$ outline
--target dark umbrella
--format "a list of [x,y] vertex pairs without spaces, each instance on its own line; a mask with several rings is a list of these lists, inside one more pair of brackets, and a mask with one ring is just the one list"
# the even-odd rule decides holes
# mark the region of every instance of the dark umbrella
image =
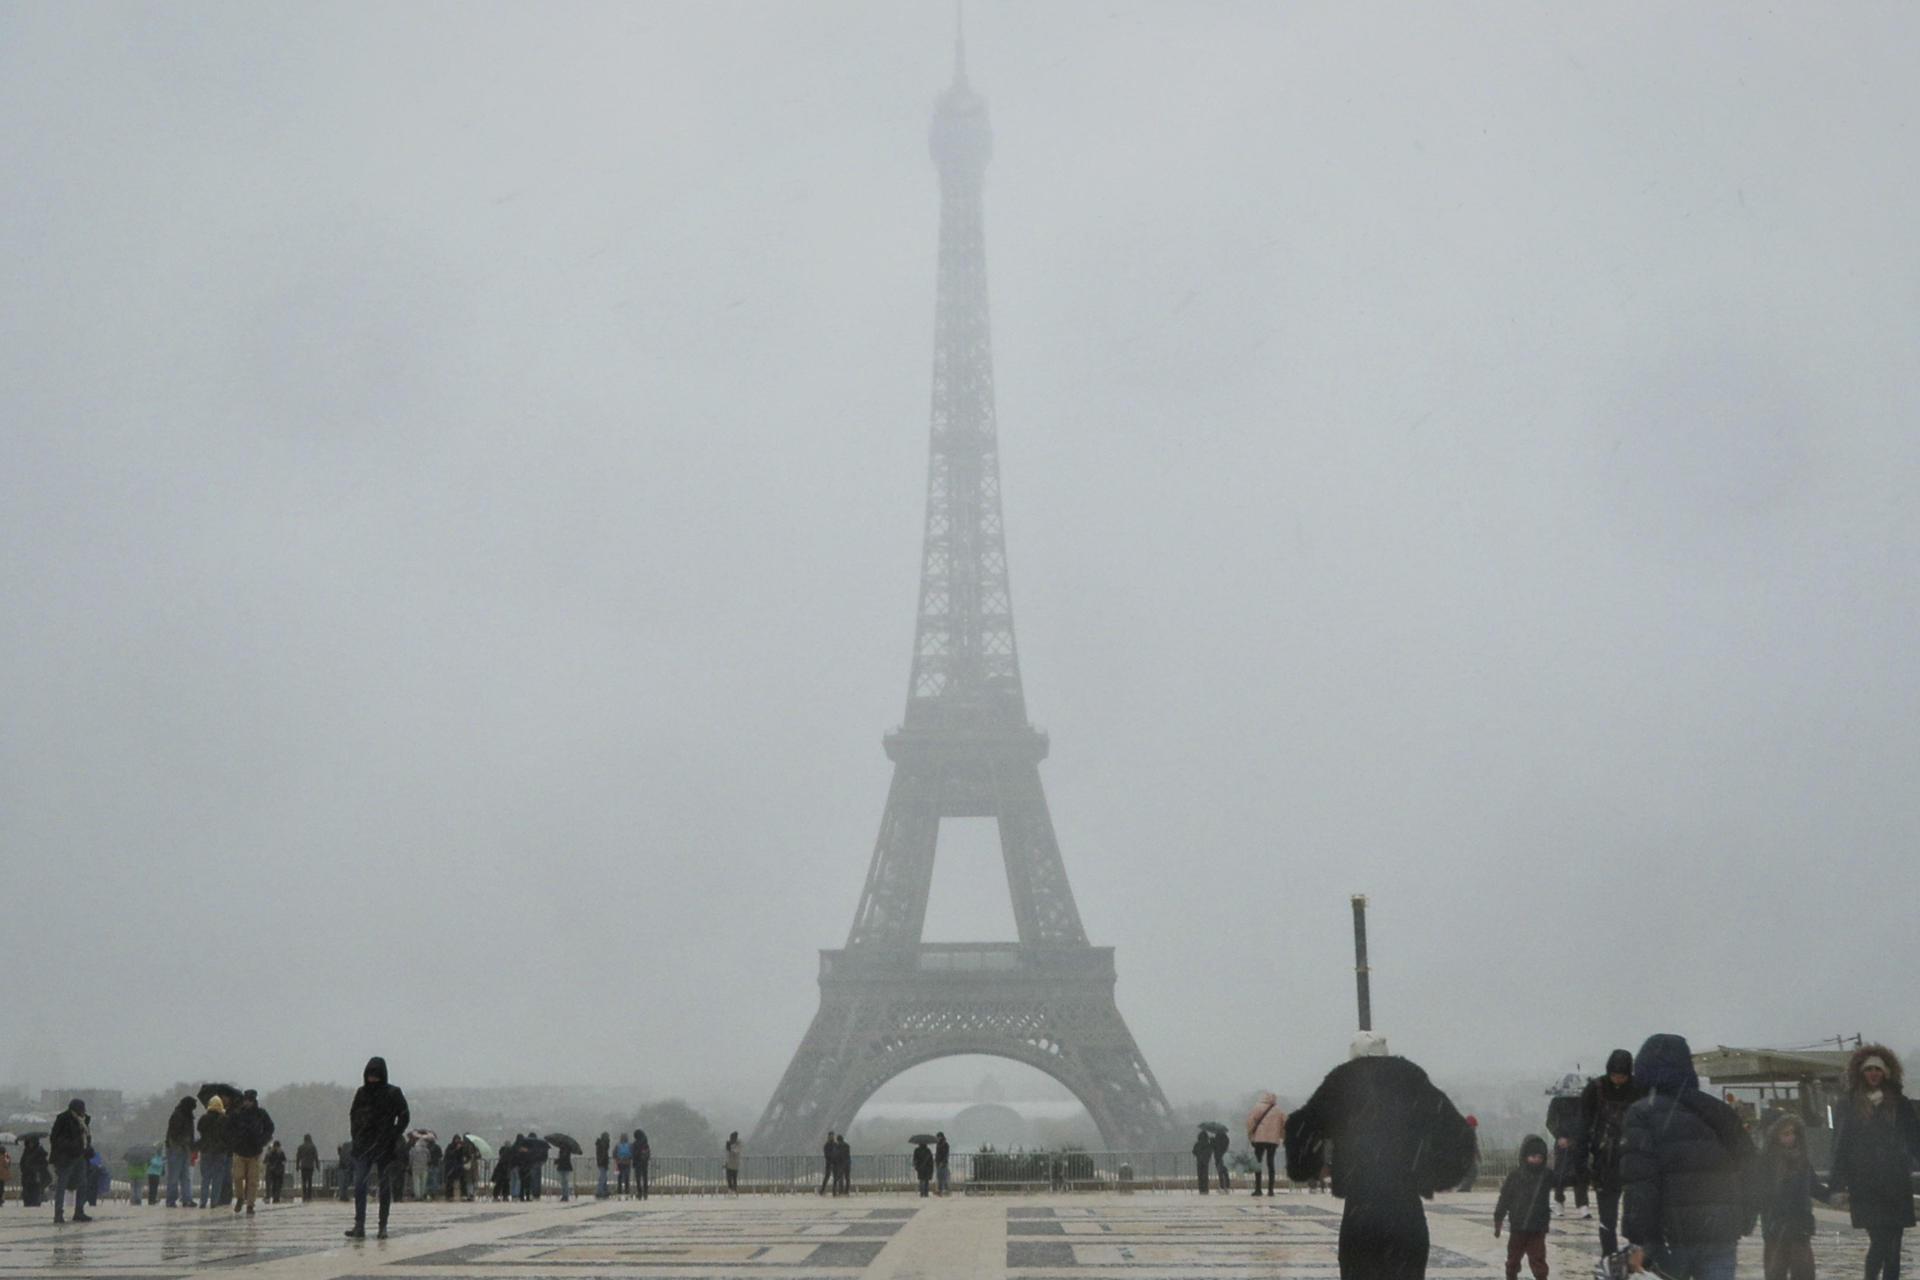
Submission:
[[237,1104],[242,1096],[242,1091],[230,1084],[222,1083],[206,1083],[199,1087],[196,1097],[204,1107],[215,1095],[223,1097],[223,1105]]
[[124,1150],[122,1159],[130,1163],[137,1161],[150,1161],[156,1152],[155,1146],[150,1144],[137,1144]]
[[1213,1121],[1203,1122],[1197,1127],[1203,1130],[1210,1132],[1226,1133],[1230,1132],[1227,1126],[1219,1122]]
[[46,1139],[50,1136],[48,1131],[36,1130],[21,1133],[17,1135],[19,1141],[23,1143],[33,1140],[42,1139]]
[[928,1134],[922,1133],[911,1136],[906,1140],[911,1144],[933,1144],[936,1140],[936,1136]]
[[583,1148],[575,1139],[565,1133],[552,1133],[544,1136],[544,1141],[554,1145],[574,1155],[583,1155]]

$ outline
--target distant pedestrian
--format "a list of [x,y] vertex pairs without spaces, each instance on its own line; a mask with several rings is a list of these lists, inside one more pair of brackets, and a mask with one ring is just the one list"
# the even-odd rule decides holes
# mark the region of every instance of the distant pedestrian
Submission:
[[1230,1148],[1230,1133],[1223,1125],[1211,1128],[1212,1147],[1217,1184],[1221,1193],[1227,1195],[1230,1191],[1230,1185],[1226,1158]]
[[23,1140],[19,1171],[22,1207],[38,1207],[42,1202],[43,1193],[50,1179],[48,1154],[37,1136],[29,1136]]
[[1479,1165],[1477,1140],[1478,1120],[1474,1114],[1466,1114],[1465,1120],[1470,1129],[1474,1131],[1475,1141],[1475,1158],[1468,1166],[1456,1190],[1462,1193],[1474,1191],[1477,1182]]
[[609,1132],[603,1131],[595,1141],[595,1159],[597,1174],[595,1196],[599,1199],[608,1198],[612,1142]]
[[623,1132],[620,1136],[614,1150],[616,1170],[616,1193],[619,1198],[626,1198],[629,1194],[632,1164],[632,1149],[628,1134]]
[[912,1163],[918,1183],[919,1195],[923,1198],[927,1197],[934,1171],[934,1155],[928,1144],[923,1140],[916,1144],[912,1153]]
[[853,1155],[844,1131],[836,1139],[834,1193],[841,1196],[851,1196],[851,1172]]
[[838,1151],[837,1137],[834,1131],[828,1131],[822,1148],[823,1156],[823,1177],[818,1193],[825,1196],[831,1187],[837,1192],[836,1179]]
[[936,1191],[939,1196],[946,1196],[950,1194],[950,1145],[943,1131],[937,1131],[935,1137],[934,1152]]
[[426,1175],[425,1196],[428,1200],[436,1198],[440,1195],[445,1154],[435,1135],[429,1134],[425,1140],[426,1152]]
[[216,1092],[208,1101],[198,1123],[199,1143],[200,1207],[208,1210],[217,1203],[224,1207],[230,1196],[229,1182],[231,1154],[225,1098]]
[[443,1154],[442,1184],[446,1199],[451,1203],[455,1198],[457,1192],[462,1200],[472,1200],[473,1194],[469,1176],[470,1160],[470,1143],[466,1135],[456,1133],[448,1143]]
[[1510,1231],[1505,1269],[1506,1280],[1517,1280],[1521,1259],[1525,1258],[1535,1280],[1546,1280],[1549,1270],[1546,1252],[1546,1239],[1553,1216],[1550,1201],[1555,1175],[1549,1164],[1546,1140],[1536,1134],[1528,1134],[1520,1146],[1520,1165],[1509,1173],[1504,1181],[1494,1209],[1494,1236],[1500,1237],[1503,1219],[1509,1219]]
[[141,1185],[145,1177],[147,1158],[143,1156],[137,1157],[130,1155],[125,1158],[129,1184],[129,1207],[138,1207],[141,1202]]
[[738,1195],[738,1179],[741,1166],[741,1144],[737,1130],[729,1134],[724,1149],[726,1180],[729,1194]]
[[319,1166],[319,1156],[317,1147],[310,1133],[304,1135],[294,1155],[294,1164],[301,1183],[301,1199],[303,1203],[312,1203],[314,1178]]
[[4,1206],[7,1184],[10,1179],[12,1171],[12,1157],[5,1143],[0,1143],[0,1206]]
[[1884,1045],[1869,1044],[1854,1050],[1846,1071],[1847,1096],[1836,1110],[1836,1137],[1832,1163],[1831,1188],[1844,1192],[1852,1226],[1866,1230],[1869,1242],[1864,1273],[1867,1280],[1899,1280],[1903,1230],[1916,1224],[1911,1174],[1920,1153],[1920,1123],[1911,1100],[1905,1097],[1900,1059]]
[[1626,1112],[1646,1091],[1633,1081],[1634,1059],[1632,1053],[1624,1048],[1611,1051],[1604,1074],[1589,1081],[1582,1094],[1578,1158],[1592,1184],[1599,1217],[1599,1239],[1602,1255],[1610,1256],[1618,1251],[1618,1216],[1622,1184],[1623,1128]]
[[351,1199],[354,1163],[351,1141],[340,1143],[336,1150],[336,1178],[338,1200],[345,1202]]
[[1554,1179],[1553,1198],[1558,1212],[1565,1212],[1566,1188],[1572,1187],[1575,1194],[1575,1209],[1581,1217],[1591,1217],[1585,1173],[1577,1157],[1583,1128],[1581,1091],[1585,1083],[1575,1074],[1567,1074],[1551,1091],[1546,1117],[1546,1128],[1553,1139],[1552,1164]]
[[1816,1227],[1812,1206],[1816,1180],[1806,1145],[1803,1122],[1790,1113],[1777,1119],[1764,1133],[1759,1162],[1759,1203],[1763,1242],[1764,1280],[1815,1280],[1812,1240]]
[[527,1168],[523,1183],[523,1189],[529,1192],[529,1199],[537,1200],[542,1197],[544,1190],[544,1173],[552,1151],[552,1145],[534,1131],[530,1131],[526,1140]]
[[1289,1179],[1305,1181],[1326,1170],[1331,1146],[1332,1195],[1345,1199],[1338,1244],[1339,1269],[1342,1280],[1417,1280],[1425,1275],[1430,1243],[1421,1198],[1458,1183],[1475,1156],[1475,1136],[1446,1095],[1431,1083],[1424,1070],[1405,1058],[1388,1056],[1385,1039],[1372,1032],[1361,1032],[1350,1045],[1350,1060],[1329,1072],[1308,1102],[1287,1117],[1284,1138]]
[[555,1165],[559,1183],[560,1198],[563,1203],[572,1199],[572,1148],[566,1144],[559,1144]]
[[350,1108],[355,1213],[353,1226],[344,1233],[350,1238],[364,1239],[369,1179],[377,1179],[378,1213],[378,1238],[386,1238],[395,1174],[394,1166],[411,1115],[403,1092],[389,1081],[387,1064],[381,1056],[370,1057],[363,1071],[363,1084],[355,1095]]
[[252,1214],[259,1185],[263,1152],[274,1131],[274,1124],[269,1114],[258,1105],[256,1092],[249,1088],[243,1094],[238,1107],[229,1118],[226,1139],[232,1155],[234,1174],[234,1211]]
[[84,1211],[91,1188],[92,1172],[86,1155],[90,1147],[89,1119],[83,1099],[75,1098],[53,1121],[49,1137],[49,1155],[55,1174],[55,1223],[65,1223],[64,1205],[67,1191],[73,1191],[75,1207],[73,1219],[76,1223],[92,1220]]
[[1264,1163],[1266,1194],[1270,1196],[1277,1193],[1275,1170],[1276,1153],[1284,1135],[1285,1114],[1278,1106],[1277,1096],[1271,1091],[1261,1093],[1246,1118],[1246,1132],[1254,1154],[1254,1187],[1252,1196],[1262,1196],[1262,1168]]
[[158,1204],[160,1192],[160,1184],[165,1174],[166,1164],[163,1148],[156,1147],[146,1163],[145,1171],[147,1188],[146,1203],[149,1208]]
[[277,1140],[271,1142],[263,1157],[265,1197],[269,1204],[278,1204],[283,1195],[288,1158],[282,1143]]
[[631,1147],[634,1175],[634,1187],[637,1198],[646,1199],[649,1195],[649,1173],[651,1153],[648,1138],[644,1130],[636,1127],[633,1134]]
[[1738,1240],[1751,1229],[1756,1215],[1749,1183],[1754,1151],[1738,1116],[1722,1100],[1700,1090],[1688,1042],[1679,1035],[1657,1034],[1648,1038],[1635,1057],[1635,1081],[1648,1091],[1627,1110],[1623,1123],[1621,1232],[1630,1244],[1641,1248],[1660,1272],[1676,1280],[1733,1280]]
[[1209,1177],[1213,1154],[1212,1134],[1204,1125],[1199,1128],[1191,1150],[1196,1163],[1197,1188],[1200,1195],[1209,1195]]

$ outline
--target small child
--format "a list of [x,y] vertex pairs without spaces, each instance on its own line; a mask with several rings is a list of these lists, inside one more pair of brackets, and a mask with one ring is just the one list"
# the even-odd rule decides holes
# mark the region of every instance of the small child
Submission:
[[1505,1272],[1506,1280],[1517,1280],[1521,1258],[1525,1257],[1535,1280],[1547,1280],[1546,1238],[1552,1215],[1550,1200],[1554,1183],[1546,1141],[1538,1135],[1527,1135],[1520,1148],[1521,1165],[1508,1174],[1502,1186],[1494,1211],[1494,1233],[1497,1238],[1501,1233],[1503,1217],[1511,1226]]
[[1814,1173],[1806,1146],[1802,1121],[1795,1115],[1784,1115],[1768,1128],[1762,1141],[1760,1210],[1764,1245],[1764,1274],[1767,1280],[1813,1280],[1815,1272],[1811,1241],[1816,1227],[1811,1205],[1815,1192]]

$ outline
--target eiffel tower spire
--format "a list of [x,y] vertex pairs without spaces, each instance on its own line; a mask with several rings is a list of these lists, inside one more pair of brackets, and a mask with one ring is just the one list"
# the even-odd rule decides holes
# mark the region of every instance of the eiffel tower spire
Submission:
[[[966,82],[963,38],[957,38],[954,82],[936,101],[929,137],[941,195],[926,515],[915,639],[905,717],[884,742],[895,771],[858,909],[844,949],[821,952],[821,1007],[754,1132],[755,1147],[775,1151],[809,1150],[827,1129],[845,1129],[868,1096],[893,1076],[930,1058],[990,1053],[1030,1064],[1071,1089],[1114,1149],[1149,1150],[1169,1137],[1170,1109],[1114,1003],[1113,949],[1089,945],[1070,889],[1039,775],[1049,740],[1027,721],[1013,626],[1002,515],[984,241],[983,182],[992,143],[985,102]],[[922,939],[940,823],[961,816],[996,818],[1018,942],[929,944]]]

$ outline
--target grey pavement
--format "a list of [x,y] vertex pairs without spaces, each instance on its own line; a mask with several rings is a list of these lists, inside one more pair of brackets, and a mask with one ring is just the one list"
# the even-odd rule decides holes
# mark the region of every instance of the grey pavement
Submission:
[[[49,1209],[0,1208],[0,1280],[47,1276],[153,1280],[200,1275],[281,1277],[287,1280],[490,1277],[502,1280],[585,1280],[586,1276],[676,1280],[722,1277],[894,1280],[928,1277],[1011,1277],[1017,1280],[1159,1280],[1163,1277],[1334,1277],[1340,1202],[1298,1191],[1267,1198],[1188,1193],[984,1195],[924,1199],[908,1194],[871,1194],[842,1199],[762,1195],[500,1204],[486,1202],[395,1206],[390,1240],[346,1241],[350,1209],[334,1201],[264,1207],[251,1219],[225,1212],[102,1204],[93,1223],[54,1226]],[[1429,1205],[1434,1280],[1496,1280],[1504,1274],[1504,1242],[1491,1235],[1491,1192],[1444,1195]],[[1842,1278],[1861,1274],[1865,1237],[1846,1226],[1844,1215],[1822,1210],[1816,1252],[1820,1275]],[[1552,1275],[1585,1278],[1598,1252],[1593,1221],[1562,1219],[1548,1239]],[[1742,1244],[1740,1276],[1761,1275],[1758,1237]]]

